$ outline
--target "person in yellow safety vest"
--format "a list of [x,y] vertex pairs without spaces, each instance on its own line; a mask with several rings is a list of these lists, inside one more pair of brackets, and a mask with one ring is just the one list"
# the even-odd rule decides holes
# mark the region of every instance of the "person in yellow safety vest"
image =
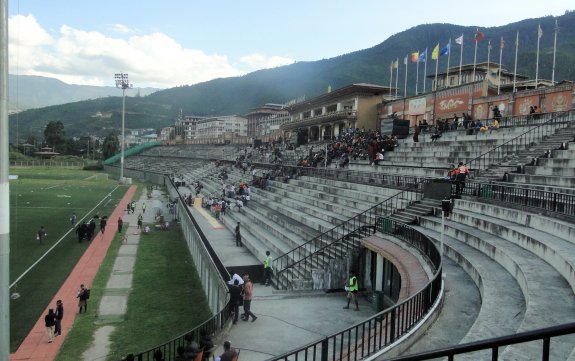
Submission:
[[272,267],[271,269],[272,263],[272,258],[270,254],[270,251],[266,251],[266,257],[263,264],[264,266],[264,279],[263,284],[265,284],[265,286],[269,286],[271,282],[272,274]]
[[359,288],[357,278],[352,270],[349,273],[349,279],[346,286],[345,285],[345,290],[348,292],[347,297],[347,306],[343,307],[345,309],[349,309],[349,306],[352,298],[354,302],[356,307],[356,311],[359,311],[358,301],[357,300],[356,293],[358,292]]

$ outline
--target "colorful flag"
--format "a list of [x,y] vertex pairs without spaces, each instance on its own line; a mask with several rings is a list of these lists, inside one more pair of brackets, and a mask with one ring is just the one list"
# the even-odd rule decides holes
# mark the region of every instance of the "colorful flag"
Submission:
[[463,43],[463,33],[461,36],[455,39],[455,43],[459,44],[460,45],[464,44]]
[[442,49],[440,53],[440,56],[449,55],[450,49],[450,45],[449,43],[445,45]]
[[540,39],[542,37],[543,33],[542,29],[541,28],[539,24],[538,26],[538,39]]
[[475,41],[481,41],[484,37],[484,33],[480,31],[478,30],[480,29],[477,29],[474,36]]
[[506,48],[505,47],[505,42],[503,38],[504,37],[501,37],[500,44],[500,49]]
[[406,65],[408,64],[408,57],[406,54],[406,57],[404,59],[403,64]]
[[432,53],[432,60],[438,60],[439,54],[439,42],[433,50]]
[[419,56],[418,61],[421,62],[426,62],[426,56],[427,58],[426,51],[424,51],[419,54]]
[[397,58],[394,62],[393,60],[393,69],[397,69],[398,67],[398,60]]
[[411,60],[413,63],[417,63],[419,59],[419,52],[414,52],[412,53],[411,54]]

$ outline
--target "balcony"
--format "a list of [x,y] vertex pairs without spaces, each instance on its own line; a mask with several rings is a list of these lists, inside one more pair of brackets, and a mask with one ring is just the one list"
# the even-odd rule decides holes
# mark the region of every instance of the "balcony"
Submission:
[[293,121],[288,122],[281,125],[281,130],[291,130],[303,127],[312,126],[316,126],[335,121],[346,120],[357,120],[357,110],[342,110],[340,111],[336,111],[299,120]]

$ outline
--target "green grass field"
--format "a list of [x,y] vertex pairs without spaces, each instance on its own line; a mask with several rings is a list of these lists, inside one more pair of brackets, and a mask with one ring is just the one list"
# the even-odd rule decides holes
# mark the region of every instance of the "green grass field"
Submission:
[[[116,180],[108,179],[107,174],[64,168],[10,168],[10,174],[18,175],[19,179],[10,181],[10,282],[12,283],[18,278],[56,243],[63,237],[65,238],[41,261],[15,285],[10,289],[10,293],[18,293],[20,297],[11,301],[11,323],[10,327],[11,339],[11,352],[15,351],[42,313],[88,246],[87,241],[79,244],[73,231],[64,236],[72,228],[69,219],[74,211],[80,220],[83,216],[109,215],[127,190],[125,186],[118,187]],[[36,233],[41,225],[45,226],[48,235],[42,245],[36,238]]]
[[[64,237],[72,228],[69,220],[71,213],[75,212],[79,220],[85,215],[109,215],[127,190],[124,186],[118,187],[117,182],[103,173],[57,168],[12,168],[9,174],[18,175],[19,179],[10,181],[10,200],[11,226],[10,281],[14,281],[63,237],[61,242],[11,289],[11,293],[18,293],[20,297],[11,301],[11,352],[15,351],[42,313],[88,246],[88,242],[78,243],[73,231]],[[140,352],[158,345],[193,328],[211,316],[202,288],[185,241],[179,227],[174,227],[167,232],[155,232],[142,238],[138,251],[134,272],[132,291],[129,297],[127,315],[123,321],[115,324],[109,360],[113,360],[130,352]],[[90,304],[91,311],[76,320],[58,356],[57,361],[76,360],[82,352],[90,347],[94,332],[99,326],[94,317],[121,243],[117,235],[110,248],[92,285]],[[42,245],[36,239],[36,233],[41,224],[46,227],[48,236]],[[139,184],[134,199],[138,199],[147,186]],[[76,312],[76,305],[65,305],[67,312]]]

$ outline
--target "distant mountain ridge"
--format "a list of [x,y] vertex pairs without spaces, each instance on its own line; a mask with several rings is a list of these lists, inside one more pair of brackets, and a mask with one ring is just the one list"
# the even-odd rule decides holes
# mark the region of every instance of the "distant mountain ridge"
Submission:
[[[47,77],[9,74],[9,111],[11,112],[54,105],[63,104],[111,96],[118,96],[122,92],[114,87],[106,87],[68,84],[57,79]],[[138,88],[134,90],[134,94],[139,93],[140,96],[146,96],[161,89],[149,88]]]
[[[403,88],[404,72],[403,58],[411,52],[428,50],[428,76],[434,72],[435,62],[431,60],[431,52],[437,43],[442,47],[452,38],[450,66],[459,65],[460,48],[453,40],[464,34],[463,63],[473,63],[475,41],[472,37],[478,27],[446,24],[427,24],[417,26],[394,35],[374,47],[323,60],[308,62],[299,62],[285,66],[253,72],[240,77],[221,78],[189,86],[182,86],[155,92],[147,96],[131,98],[126,103],[126,126],[134,128],[152,127],[157,128],[173,124],[180,112],[186,115],[220,115],[245,114],[252,109],[267,103],[282,103],[304,96],[308,99],[326,92],[328,87],[335,89],[354,83],[367,83],[389,85],[391,61],[399,58],[399,88]],[[575,79],[575,41],[575,12],[571,11],[555,18],[550,16],[534,19],[529,19],[499,27],[479,28],[484,34],[484,39],[478,43],[477,63],[487,61],[487,42],[492,41],[491,61],[499,62],[499,41],[502,36],[506,41],[502,61],[507,70],[513,70],[516,31],[519,31],[519,52],[517,72],[535,78],[537,27],[540,23],[543,33],[540,45],[539,78],[550,79],[552,66],[553,34],[556,18],[559,23],[560,31],[557,41],[557,52],[556,81]],[[105,134],[120,128],[121,97],[116,96],[25,111],[18,115],[19,139],[25,138],[27,134],[40,135],[46,123],[51,120],[62,120],[69,135]],[[407,94],[412,96],[415,86],[415,65],[409,62]],[[113,114],[112,118],[95,120],[94,116],[97,112]],[[441,71],[445,71],[446,59],[441,56],[439,66]],[[11,123],[11,138],[15,136],[15,126]],[[424,65],[420,65],[421,78]],[[432,84],[428,81],[426,91]]]

